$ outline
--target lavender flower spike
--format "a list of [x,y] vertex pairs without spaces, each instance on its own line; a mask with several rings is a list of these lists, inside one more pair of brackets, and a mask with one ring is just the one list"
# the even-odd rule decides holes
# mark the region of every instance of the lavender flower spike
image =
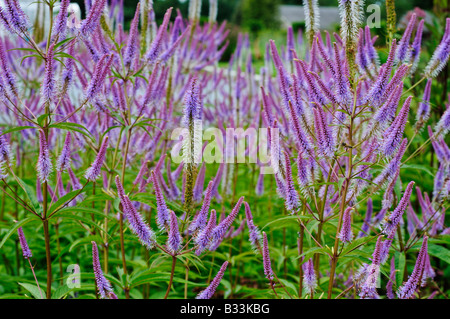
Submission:
[[17,231],[18,231],[19,241],[23,253],[23,257],[26,259],[31,258],[32,256],[32,254],[25,237],[22,227],[19,227]]
[[414,187],[415,182],[411,181],[413,182],[410,182],[405,190],[404,194],[395,210],[392,212],[384,226],[383,233],[387,235],[388,238],[392,238],[403,215],[403,214],[407,207],[412,191],[413,185]]
[[177,217],[173,211],[170,211],[169,215],[170,217],[170,226],[168,234],[167,246],[172,253],[175,254],[181,247],[181,243],[182,239],[180,235],[178,225],[178,221]]
[[131,64],[137,52],[138,38],[139,31],[138,30],[139,19],[140,9],[140,3],[138,2],[133,20],[132,20],[130,28],[130,31],[127,44],[124,55],[124,62],[125,66],[129,67]]
[[105,160],[108,144],[109,137],[105,136],[96,158],[90,168],[86,171],[85,176],[85,178],[89,181],[95,181],[99,176],[101,172],[101,169]]
[[109,281],[105,277],[101,268],[98,249],[96,242],[92,240],[92,249],[93,267],[96,284],[100,297],[103,299],[107,298],[112,299],[118,299],[113,297],[116,295],[113,293],[113,289]]
[[401,286],[397,292],[397,296],[401,299],[407,299],[411,298],[414,294],[420,282],[419,282],[423,274],[424,269],[425,265],[427,252],[428,242],[428,238],[429,237],[425,236],[420,250],[416,262],[414,269],[411,275],[408,279],[406,283]]
[[403,135],[407,120],[411,102],[412,96],[409,96],[405,101],[405,102],[397,117],[392,124],[392,126],[387,130],[385,139],[382,146],[382,151],[385,156],[392,156],[398,148],[402,140]]
[[124,214],[127,218],[130,224],[130,228],[135,235],[137,235],[141,243],[149,249],[152,249],[156,243],[155,238],[155,234],[145,222],[141,214],[137,211],[135,207],[127,195],[124,195],[122,205],[124,210]]
[[208,246],[212,237],[211,236],[212,231],[216,225],[217,215],[216,211],[213,208],[211,211],[209,220],[207,225],[206,226],[194,239],[197,246],[196,255],[199,256]]
[[236,217],[239,212],[239,211],[244,199],[244,197],[240,197],[238,201],[230,214],[214,228],[211,235],[213,239],[214,243],[220,240],[224,237],[232,223]]
[[157,34],[150,47],[148,52],[146,53],[145,58],[150,63],[155,61],[159,55],[160,54],[162,42],[163,42],[164,34],[166,31],[168,24],[169,23],[172,10],[172,8],[169,8],[165,13],[162,25],[160,26]]
[[206,226],[208,213],[212,197],[212,192],[214,184],[214,182],[210,181],[207,187],[204,199],[202,205],[202,206],[195,220],[190,226],[189,229],[190,231],[194,232],[197,230],[201,230]]
[[352,240],[353,236],[351,226],[351,212],[353,208],[354,207],[349,207],[344,211],[342,227],[338,236],[340,240],[344,243],[350,242]]
[[303,277],[303,281],[306,291],[309,292],[313,293],[317,287],[317,280],[312,259],[310,259],[302,265],[304,274]]
[[448,107],[442,116],[437,124],[434,129],[435,133],[435,138],[442,137],[443,139],[450,130],[450,107]]
[[153,184],[157,205],[157,221],[158,225],[161,230],[165,228],[167,229],[169,226],[169,212],[164,198],[160,188],[158,180],[154,171],[151,172],[151,177]]
[[49,181],[49,177],[51,173],[53,168],[49,153],[48,145],[43,131],[39,129],[39,153],[37,167],[37,172],[41,183],[47,182]]
[[417,121],[416,126],[416,130],[420,130],[425,123],[429,118],[431,109],[430,106],[430,101],[431,89],[432,79],[428,79],[423,95],[422,101],[419,105],[417,110],[416,121]]
[[252,214],[250,208],[249,204],[246,202],[244,202],[246,218],[247,225],[249,230],[249,239],[251,243],[253,248],[259,250],[261,246],[260,242],[262,237],[260,232],[258,228],[254,223]]
[[228,265],[228,261],[225,261],[221,267],[219,271],[215,277],[207,288],[197,295],[196,299],[210,299],[214,294],[223,276]]
[[273,274],[273,270],[272,270],[270,257],[269,252],[267,236],[265,232],[263,232],[263,247],[262,251],[263,255],[263,259],[264,273],[267,279],[272,282],[274,278]]
[[71,153],[70,148],[71,138],[71,134],[69,131],[66,136],[66,137],[63,148],[59,157],[58,158],[56,166],[56,170],[59,172],[63,172],[64,171],[70,167],[71,157],[70,159]]
[[52,101],[54,97],[56,89],[56,83],[54,75],[54,43],[48,48],[48,53],[45,60],[45,67],[44,78],[42,84],[41,90],[41,94],[43,97],[45,103]]
[[285,164],[286,168],[285,179],[285,194],[286,192],[285,200],[286,198],[285,203],[286,209],[292,213],[292,214],[299,210],[299,206],[300,208],[300,203],[297,191],[296,191],[292,175],[291,165],[290,160],[287,154],[285,153],[284,152],[285,158]]
[[402,38],[398,44],[396,53],[395,62],[398,63],[402,62],[406,60],[409,54],[408,53],[409,44],[412,32],[416,22],[416,15],[417,14],[413,13],[403,34]]
[[83,38],[87,38],[95,31],[99,24],[99,22],[107,1],[105,0],[97,0],[90,10],[86,18],[82,22],[81,26],[79,30],[79,36]]
[[11,152],[11,148],[5,136],[0,129],[0,163],[3,162],[7,162],[11,163],[13,159],[13,156]]
[[58,37],[58,41],[61,41],[65,39],[67,31],[67,24],[68,8],[70,4],[70,0],[61,0],[60,6],[59,8],[59,12],[54,22],[54,26],[52,30],[52,38]]
[[372,264],[368,267],[366,272],[366,276],[359,295],[363,299],[378,299],[378,295],[376,291],[376,286],[378,278],[380,271],[381,255],[382,247],[383,247],[382,236],[379,236],[376,244],[374,252],[372,256]]
[[450,55],[450,18],[447,18],[446,21],[445,33],[440,43],[433,54],[428,64],[425,69],[425,76],[430,77],[436,77],[443,69],[447,63],[449,59]]

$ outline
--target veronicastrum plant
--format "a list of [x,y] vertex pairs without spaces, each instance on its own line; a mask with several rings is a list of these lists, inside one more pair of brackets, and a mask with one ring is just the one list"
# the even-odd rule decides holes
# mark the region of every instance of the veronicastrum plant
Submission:
[[[449,60],[450,22],[447,18],[441,40],[428,61],[421,60],[424,21],[413,14],[398,40],[391,31],[384,58],[369,27],[362,24],[363,1],[338,1],[342,19],[340,34],[320,33],[317,1],[303,1],[307,20],[305,41],[289,27],[285,45],[269,41],[262,68],[255,70],[249,35],[239,35],[236,49],[226,67],[218,66],[228,44],[226,23],[216,24],[217,1],[210,1],[209,23],[200,20],[201,0],[190,0],[188,19],[169,8],[158,25],[150,0],[139,2],[127,33],[123,28],[123,8],[118,1],[87,1],[86,18],[80,22],[69,10],[69,0],[60,1],[58,14],[53,18],[56,1],[41,1],[51,18],[48,34],[38,41],[18,1],[6,0],[0,12],[0,21],[7,35],[0,40],[1,94],[0,172],[2,237],[0,248],[15,255],[15,260],[4,255],[3,271],[20,279],[4,290],[13,298],[25,294],[38,298],[92,297],[103,298],[210,298],[220,296],[242,298],[412,298],[445,295],[436,282],[438,266],[449,267],[445,221],[450,189],[450,151],[446,140],[450,127],[450,107],[441,114],[433,112],[432,98],[441,72]],[[216,128],[229,140],[214,146],[234,145],[234,137],[224,134],[228,128],[266,128],[271,163],[204,162],[201,155],[212,150],[202,137],[202,127]],[[171,138],[171,132],[183,128],[180,164],[171,161],[171,152],[180,142]],[[73,264],[81,264],[78,284],[63,270]],[[433,187],[424,190],[419,171],[425,172]],[[440,166],[418,164],[420,157],[437,161]],[[20,258],[27,259],[32,272],[22,272]],[[388,19],[392,22],[393,1],[388,1]],[[251,157],[253,144],[239,156]],[[11,293],[21,286],[19,295]],[[267,165],[274,169],[267,175]]]

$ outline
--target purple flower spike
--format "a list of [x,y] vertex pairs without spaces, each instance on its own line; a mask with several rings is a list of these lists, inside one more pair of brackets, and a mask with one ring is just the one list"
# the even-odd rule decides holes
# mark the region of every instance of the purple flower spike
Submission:
[[7,140],[5,135],[1,135],[3,134],[1,130],[0,131],[0,163],[4,162],[8,162],[11,163],[13,159],[13,156],[11,152],[11,148]]
[[52,101],[54,97],[56,89],[56,83],[54,75],[54,43],[48,48],[48,53],[45,60],[45,67],[44,78],[42,84],[41,90],[41,94],[44,100],[44,103]]
[[382,236],[379,236],[372,257],[372,264],[367,268],[366,272],[366,276],[363,285],[362,283],[361,291],[359,295],[362,299],[378,299],[379,297],[376,291],[376,287],[380,271],[381,257],[383,246]]
[[365,218],[363,224],[361,228],[361,232],[359,233],[358,238],[367,236],[368,232],[370,228],[370,224],[373,212],[373,203],[371,198],[369,198],[367,202],[367,208]]
[[172,253],[175,254],[181,247],[181,243],[182,239],[180,235],[178,225],[178,221],[177,217],[173,211],[170,211],[169,215],[170,217],[170,225],[168,235],[167,246]]
[[389,280],[386,286],[387,293],[387,297],[390,299],[395,299],[394,293],[392,288],[395,281],[396,276],[395,263],[395,257],[392,257],[391,262],[390,269],[390,273]]
[[394,60],[394,55],[396,51],[396,39],[393,39],[391,45],[391,49],[387,60],[379,74],[376,80],[362,101],[362,104],[366,104],[370,102],[374,106],[378,106],[381,98],[385,92],[392,69],[393,64]]
[[152,249],[156,243],[155,238],[155,234],[145,222],[141,214],[137,211],[135,207],[127,195],[124,195],[122,204],[124,211],[124,216],[126,216],[128,221],[130,225],[130,228],[134,234],[138,237],[140,242],[148,249]]
[[289,157],[286,153],[284,153],[285,161],[285,166],[286,170],[285,177],[285,208],[293,214],[300,208],[300,203],[297,191],[296,191],[292,175],[291,165]]
[[321,107],[314,108],[314,113],[315,131],[318,145],[321,153],[324,157],[331,158],[334,156],[335,148],[336,148],[335,144],[335,140],[333,135],[328,125],[325,112],[323,111]]
[[216,211],[212,208],[210,215],[210,217],[208,223],[204,229],[194,238],[195,242],[198,246],[197,250],[196,251],[196,255],[198,256],[207,248],[209,243],[212,238],[211,235],[212,231],[216,225],[217,215]]
[[264,273],[267,279],[272,282],[274,278],[272,269],[269,251],[267,236],[265,232],[263,232],[263,247],[262,251],[263,255],[263,259]]
[[[74,59],[68,59],[66,60],[64,68],[62,72],[62,79],[61,79],[65,88],[67,89],[72,82],[73,78],[74,64]],[[75,46],[75,42],[72,42],[69,46],[68,50],[68,54],[72,56],[74,55]]]
[[385,156],[392,156],[396,151],[401,142],[408,117],[412,96],[409,96],[405,101],[405,102],[397,117],[394,121],[391,126],[386,133],[386,137],[382,146],[382,151]]
[[420,250],[418,255],[414,269],[412,273],[406,282],[401,286],[397,292],[397,296],[401,299],[407,299],[411,298],[414,294],[417,288],[420,283],[420,280],[423,275],[426,259],[428,243],[428,238],[429,237],[425,236]]
[[442,137],[443,139],[450,130],[450,107],[448,107],[442,116],[437,124],[434,129],[435,133],[435,138]]
[[353,209],[353,207],[348,207],[344,212],[342,226],[340,232],[338,236],[340,240],[344,243],[346,243],[352,241],[353,237],[351,226],[351,212]]
[[302,153],[308,154],[312,157],[314,157],[311,144],[307,136],[301,126],[300,123],[299,119],[291,103],[289,103],[289,108],[291,117],[292,125],[296,138],[297,142]]
[[304,286],[307,292],[314,292],[317,287],[317,280],[312,259],[310,259],[302,265],[304,274],[303,275],[303,280]]
[[252,214],[250,208],[249,204],[246,202],[244,202],[246,218],[248,228],[249,232],[249,236],[250,244],[251,242],[253,248],[259,250],[261,246],[261,234],[258,228],[254,223]]
[[256,185],[255,192],[257,196],[262,196],[264,193],[264,174],[259,174],[258,179]]
[[130,30],[128,39],[127,44],[124,55],[124,58],[123,58],[125,66],[130,67],[131,64],[137,52],[138,44],[138,38],[139,32],[138,30],[139,24],[140,4],[139,1],[136,7],[135,14],[130,26]]
[[31,258],[32,256],[32,254],[25,237],[22,227],[19,227],[17,231],[18,231],[19,241],[23,253],[23,257],[26,259]]
[[201,202],[203,192],[204,184],[206,170],[206,166],[204,163],[200,169],[200,171],[197,176],[197,177],[193,191],[193,200],[198,203]]
[[71,143],[71,134],[69,131],[66,136],[66,137],[63,148],[59,157],[58,158],[57,162],[56,169],[58,172],[62,172],[66,170],[70,167],[71,157],[70,145]]
[[212,232],[212,234],[213,242],[217,242],[221,240],[225,235],[236,217],[239,212],[239,211],[244,200],[244,197],[240,197],[238,201],[230,214],[222,221],[216,226]]
[[113,293],[113,289],[109,281],[105,277],[101,268],[98,249],[96,242],[92,241],[92,248],[93,268],[96,284],[100,297],[103,299],[107,298],[112,299],[117,299],[117,297],[114,298],[115,294]]
[[86,39],[95,31],[99,24],[101,16],[105,7],[105,5],[107,1],[105,0],[97,0],[90,10],[86,18],[82,21],[81,26],[79,30],[79,34],[82,38]]
[[145,56],[146,60],[151,63],[155,61],[158,57],[160,53],[162,44],[164,39],[164,35],[167,29],[169,23],[172,10],[172,8],[169,8],[165,13],[162,25],[159,28],[158,32],[149,49]]
[[97,95],[101,92],[102,86],[108,73],[110,70],[110,66],[112,62],[113,56],[106,54],[102,56],[102,57],[96,65],[94,72],[88,86],[86,90],[85,97],[88,101],[93,101]]
[[412,32],[414,27],[416,23],[416,15],[417,14],[413,13],[403,34],[402,38],[397,46],[396,57],[395,59],[396,63],[400,63],[404,61],[405,61],[408,56],[408,52],[409,44]]
[[416,31],[416,35],[413,43],[411,49],[411,55],[410,60],[412,64],[411,68],[410,73],[414,73],[416,71],[419,64],[421,48],[423,29],[425,20],[422,19],[419,23],[419,24]]
[[215,277],[207,288],[197,295],[196,299],[210,299],[214,294],[225,272],[228,265],[228,261],[225,261],[221,267],[219,271]]
[[443,69],[447,63],[449,59],[450,55],[450,18],[446,18],[446,23],[445,32],[443,37],[440,43],[434,52],[428,64],[425,69],[425,75],[428,77],[436,77]]
[[86,171],[85,176],[85,178],[89,181],[95,181],[99,176],[101,172],[101,169],[105,160],[108,144],[109,137],[105,136],[96,158],[90,168]]
[[40,129],[39,131],[39,154],[37,166],[37,172],[41,183],[47,182],[49,181],[49,177],[52,171],[53,166],[50,158],[48,146],[44,133]]
[[156,198],[157,206],[157,222],[160,230],[169,228],[169,211],[167,207],[166,203],[161,191],[158,180],[154,171],[152,171],[151,174],[151,178],[152,180]]
[[412,191],[413,185],[414,187],[415,182],[411,181],[408,185],[396,209],[392,212],[387,221],[384,225],[383,233],[387,235],[388,238],[393,238],[398,225],[399,224],[404,212],[406,209],[409,202]]
[[5,16],[7,18],[9,26],[17,32],[21,33],[27,30],[29,26],[29,22],[27,17],[17,0],[5,0],[6,9]]
[[202,206],[196,218],[193,222],[189,228],[190,231],[194,232],[198,230],[202,230],[206,226],[209,209],[212,197],[212,192],[214,184],[214,182],[210,181],[207,187],[204,199],[202,205]]
[[60,6],[59,8],[59,12],[56,18],[55,17],[54,25],[52,31],[52,38],[58,37],[58,41],[61,41],[65,39],[67,31],[67,23],[68,9],[70,2],[70,0],[61,0]]
[[404,138],[400,146],[398,151],[394,157],[387,165],[379,175],[374,179],[373,183],[381,187],[381,186],[389,184],[395,176],[398,169],[400,168],[401,160],[406,150],[406,149],[408,142],[407,138]]

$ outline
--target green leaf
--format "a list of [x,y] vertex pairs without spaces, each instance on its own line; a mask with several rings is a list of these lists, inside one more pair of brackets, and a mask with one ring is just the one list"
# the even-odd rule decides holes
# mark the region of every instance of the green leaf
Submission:
[[40,211],[41,208],[36,196],[34,187],[31,186],[27,184],[21,179],[17,176],[15,176],[16,181],[17,183],[26,194],[29,200],[35,211],[36,212]]
[[63,285],[54,291],[52,295],[52,299],[62,299],[74,289],[68,287],[67,285]]
[[23,62],[26,58],[34,57],[41,58],[42,58],[40,55],[34,54],[30,54],[32,55],[27,55],[22,58],[20,62],[21,67]]
[[[147,193],[139,193],[130,197],[131,200],[134,201],[140,202],[148,205],[156,209],[156,200],[155,196]],[[175,212],[184,212],[183,208],[179,205],[175,203],[171,202],[166,202],[166,203],[169,208]]]
[[68,38],[67,38],[61,41],[56,44],[55,43],[54,50],[66,43],[70,41],[76,37],[70,37]]
[[330,249],[325,247],[323,248],[317,247],[313,247],[305,252],[299,256],[294,259],[300,259],[298,258],[304,257],[302,263],[306,262],[309,259],[314,255],[317,254],[324,254],[330,256],[331,256],[331,251]]
[[66,122],[62,122],[64,123],[54,124],[50,125],[49,128],[56,128],[64,130],[74,131],[79,133],[82,134],[90,139],[94,142],[95,142],[95,139],[84,126],[76,123]]
[[299,221],[300,219],[307,220],[312,218],[311,216],[297,215],[292,215],[290,216],[285,216],[277,219],[266,224],[261,230],[263,230],[268,227],[270,226],[271,229],[282,228],[286,227],[291,226],[294,224],[298,226],[299,225]]
[[344,248],[340,256],[344,256],[349,253],[369,242],[378,237],[376,236],[371,236],[369,237],[364,237],[356,239],[351,242],[346,246]]
[[4,131],[3,130],[1,135],[0,133],[0,136],[10,133],[18,131],[27,130],[25,129],[36,128],[33,126],[17,126],[19,127],[15,127]]
[[69,54],[64,52],[59,52],[55,53],[55,56],[68,58],[73,60],[79,63],[80,63],[76,58]]
[[60,198],[55,202],[51,205],[48,213],[50,214],[56,210],[63,206],[70,201],[74,199],[77,195],[82,193],[83,192],[80,193],[80,190],[77,189],[66,194]]
[[428,253],[432,256],[436,257],[440,259],[448,264],[450,264],[450,250],[442,246],[434,244],[429,244],[428,247]]
[[36,219],[32,217],[27,217],[29,218],[26,218],[13,224],[13,225],[9,230],[0,243],[0,249],[2,248],[5,243],[12,235],[12,234],[16,233],[18,228],[25,225],[26,224],[33,221],[36,221]]
[[[53,218],[56,216],[61,217],[65,220],[67,219],[71,219],[79,221],[87,225],[89,225],[95,228],[104,233],[106,233],[106,231],[91,219],[81,216],[76,215],[71,212],[67,211],[60,210],[51,217]],[[72,209],[72,207],[69,208]]]
[[421,170],[425,172],[429,175],[433,177],[435,176],[429,169],[427,166],[416,164],[403,164],[401,167],[401,169],[410,169],[415,172],[417,170]]
[[[19,281],[19,284],[29,292],[30,292],[32,296],[36,299],[44,299],[45,293],[41,287],[41,292],[39,289],[36,285],[34,285],[27,283],[20,283]],[[41,293],[42,291],[42,295],[41,297]]]
[[395,269],[399,271],[398,272],[396,275],[397,288],[398,287],[400,287],[403,282],[403,279],[405,267],[406,262],[404,254],[397,251],[396,251],[394,255],[395,265]]

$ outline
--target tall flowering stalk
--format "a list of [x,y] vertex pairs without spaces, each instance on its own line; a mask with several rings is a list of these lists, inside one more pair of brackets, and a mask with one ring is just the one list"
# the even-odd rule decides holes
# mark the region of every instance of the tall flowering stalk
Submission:
[[85,176],[85,178],[89,181],[94,181],[100,176],[101,170],[102,167],[106,158],[106,156],[108,144],[109,137],[105,136],[99,150],[95,159],[90,168],[86,171]]
[[185,104],[183,121],[184,125],[187,130],[183,137],[183,152],[185,165],[186,181],[186,186],[184,194],[184,206],[187,211],[191,210],[192,206],[194,183],[197,173],[197,165],[199,157],[201,153],[201,132],[203,108],[200,93],[200,89],[197,82],[197,79],[194,78],[190,83],[187,91],[185,95]]
[[113,291],[113,289],[109,281],[105,277],[101,268],[98,249],[96,242],[92,240],[92,253],[93,267],[97,289],[98,293],[102,299],[108,298],[109,299],[117,299],[117,297]]
[[426,235],[423,240],[421,248],[418,255],[414,269],[411,275],[405,283],[401,286],[397,292],[397,296],[401,299],[408,299],[412,297],[420,283],[420,281],[423,275],[425,266],[428,246],[428,238]]
[[197,295],[196,299],[210,299],[214,294],[219,284],[222,279],[228,265],[228,261],[225,261],[222,265],[217,274],[212,281],[208,287]]
[[320,25],[320,15],[319,8],[317,0],[303,0],[304,16],[305,16],[306,32],[310,47],[312,46],[313,41],[315,34],[319,31]]

